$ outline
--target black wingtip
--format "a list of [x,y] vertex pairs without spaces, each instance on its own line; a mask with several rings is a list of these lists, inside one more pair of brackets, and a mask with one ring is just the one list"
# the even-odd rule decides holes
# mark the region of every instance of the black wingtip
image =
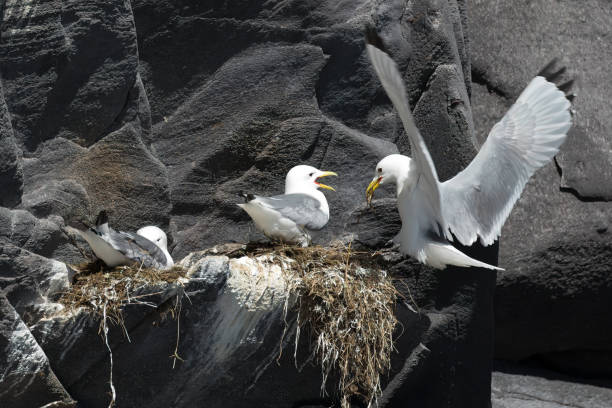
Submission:
[[541,76],[547,79],[551,72],[554,68],[558,61],[558,57],[555,57],[544,66],[537,74],[537,76]]
[[[546,68],[541,71],[538,75],[542,76],[547,80],[550,82],[554,82],[566,72],[566,67],[562,67],[555,71],[553,66],[555,65],[551,66],[547,69]],[[556,63],[556,59],[552,61]]]
[[252,200],[256,198],[255,197],[253,194],[249,193],[245,193],[241,191],[240,191],[238,195],[243,198],[244,198],[246,204]]
[[573,85],[575,80],[573,79],[570,80],[558,86],[558,88],[562,91],[567,94],[571,89]]
[[544,77],[548,81],[554,83],[557,85],[558,89],[562,91],[570,102],[574,102],[575,94],[571,93],[571,89],[574,83],[574,78],[559,85],[558,86],[556,83],[562,76],[568,70],[564,66],[558,69],[557,70],[556,66],[559,61],[559,58],[554,58],[540,70],[537,75]]
[[364,31],[366,44],[369,44],[385,52],[386,52],[386,48],[382,39],[377,32],[375,27],[371,24],[366,24]]
[[108,222],[108,215],[106,211],[107,210],[101,210],[97,216],[95,225],[98,226],[109,223]]

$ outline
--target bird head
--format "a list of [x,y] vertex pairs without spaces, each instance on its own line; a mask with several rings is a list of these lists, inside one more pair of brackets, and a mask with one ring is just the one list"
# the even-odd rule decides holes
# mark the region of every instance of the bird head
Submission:
[[164,231],[159,228],[155,226],[146,226],[141,228],[137,232],[137,234],[146,238],[157,245],[162,249],[167,251],[167,237]]
[[366,189],[366,199],[369,206],[375,191],[379,186],[388,183],[396,182],[398,189],[397,195],[399,195],[401,188],[401,181],[408,177],[410,166],[410,158],[406,156],[398,154],[392,154],[382,159],[377,165],[374,173],[374,177]]
[[333,187],[323,184],[318,181],[319,178],[327,176],[337,176],[336,172],[328,171],[322,171],[307,165],[299,165],[294,167],[287,173],[285,187],[285,194],[302,191],[306,189],[316,189],[321,188],[336,191]]

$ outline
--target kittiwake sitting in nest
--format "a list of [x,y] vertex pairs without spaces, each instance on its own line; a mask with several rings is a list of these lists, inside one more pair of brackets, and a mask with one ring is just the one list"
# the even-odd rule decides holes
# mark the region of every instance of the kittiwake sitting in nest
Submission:
[[271,240],[300,245],[304,248],[310,244],[311,236],[305,229],[318,230],[324,227],[329,219],[329,207],[325,195],[318,188],[330,189],[335,192],[334,188],[318,182],[316,179],[327,176],[337,176],[336,172],[326,171],[321,171],[311,166],[305,165],[299,165],[292,168],[286,175],[284,194],[270,197],[264,197],[251,194],[241,194],[247,202],[238,205],[247,212],[261,231]]
[[66,227],[67,231],[79,235],[88,243],[95,255],[110,267],[125,265],[136,264],[161,270],[168,269],[174,265],[173,260],[167,249],[167,237],[163,230],[155,226],[146,226],[139,229],[135,234],[127,232],[113,230],[108,224],[108,217],[106,211],[101,211],[97,218],[95,227],[89,228],[83,225],[79,229],[71,227]]
[[571,125],[570,104],[573,95],[566,96],[564,92],[570,89],[573,80],[557,87],[552,81],[563,73],[565,68],[553,73],[554,61],[548,65],[528,85],[502,119],[491,130],[486,141],[472,162],[452,179],[441,183],[425,143],[416,126],[410,110],[402,78],[394,61],[382,49],[382,42],[373,30],[368,30],[367,53],[388,96],[398,113],[410,142],[412,158],[397,154],[387,156],[377,164],[374,177],[365,192],[369,204],[377,187],[385,183],[395,183],[397,189],[398,207],[402,222],[401,230],[394,240],[401,251],[432,267],[443,269],[448,265],[467,267],[472,266],[494,269],[500,269],[467,256],[449,243],[454,237],[463,245],[472,245],[478,238],[483,246],[491,245],[499,236],[504,223],[532,174],[552,159],[565,139]]

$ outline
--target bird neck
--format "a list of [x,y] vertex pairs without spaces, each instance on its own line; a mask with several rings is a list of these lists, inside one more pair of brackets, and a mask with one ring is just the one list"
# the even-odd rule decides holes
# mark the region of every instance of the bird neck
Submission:
[[399,197],[402,192],[410,190],[416,182],[416,172],[414,168],[414,163],[411,158],[406,157],[402,164],[396,172],[396,185],[397,197]]
[[404,188],[406,184],[406,178],[402,177],[396,179],[396,195],[399,199],[399,197],[404,189]]
[[174,265],[174,262],[172,257],[166,248],[161,248],[164,254],[165,255],[168,262],[168,266],[170,266]]

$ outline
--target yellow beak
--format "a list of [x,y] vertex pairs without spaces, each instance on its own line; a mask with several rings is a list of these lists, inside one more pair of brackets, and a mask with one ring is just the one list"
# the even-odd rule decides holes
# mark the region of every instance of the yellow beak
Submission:
[[371,205],[372,197],[373,199],[374,192],[378,187],[379,186],[382,179],[381,175],[380,177],[376,177],[371,181],[366,190],[366,200],[368,205]]
[[333,187],[317,182],[317,179],[321,177],[330,176],[337,176],[337,173],[330,171],[323,171],[315,180],[315,184],[317,184],[317,186],[322,188],[334,191],[336,191]]

